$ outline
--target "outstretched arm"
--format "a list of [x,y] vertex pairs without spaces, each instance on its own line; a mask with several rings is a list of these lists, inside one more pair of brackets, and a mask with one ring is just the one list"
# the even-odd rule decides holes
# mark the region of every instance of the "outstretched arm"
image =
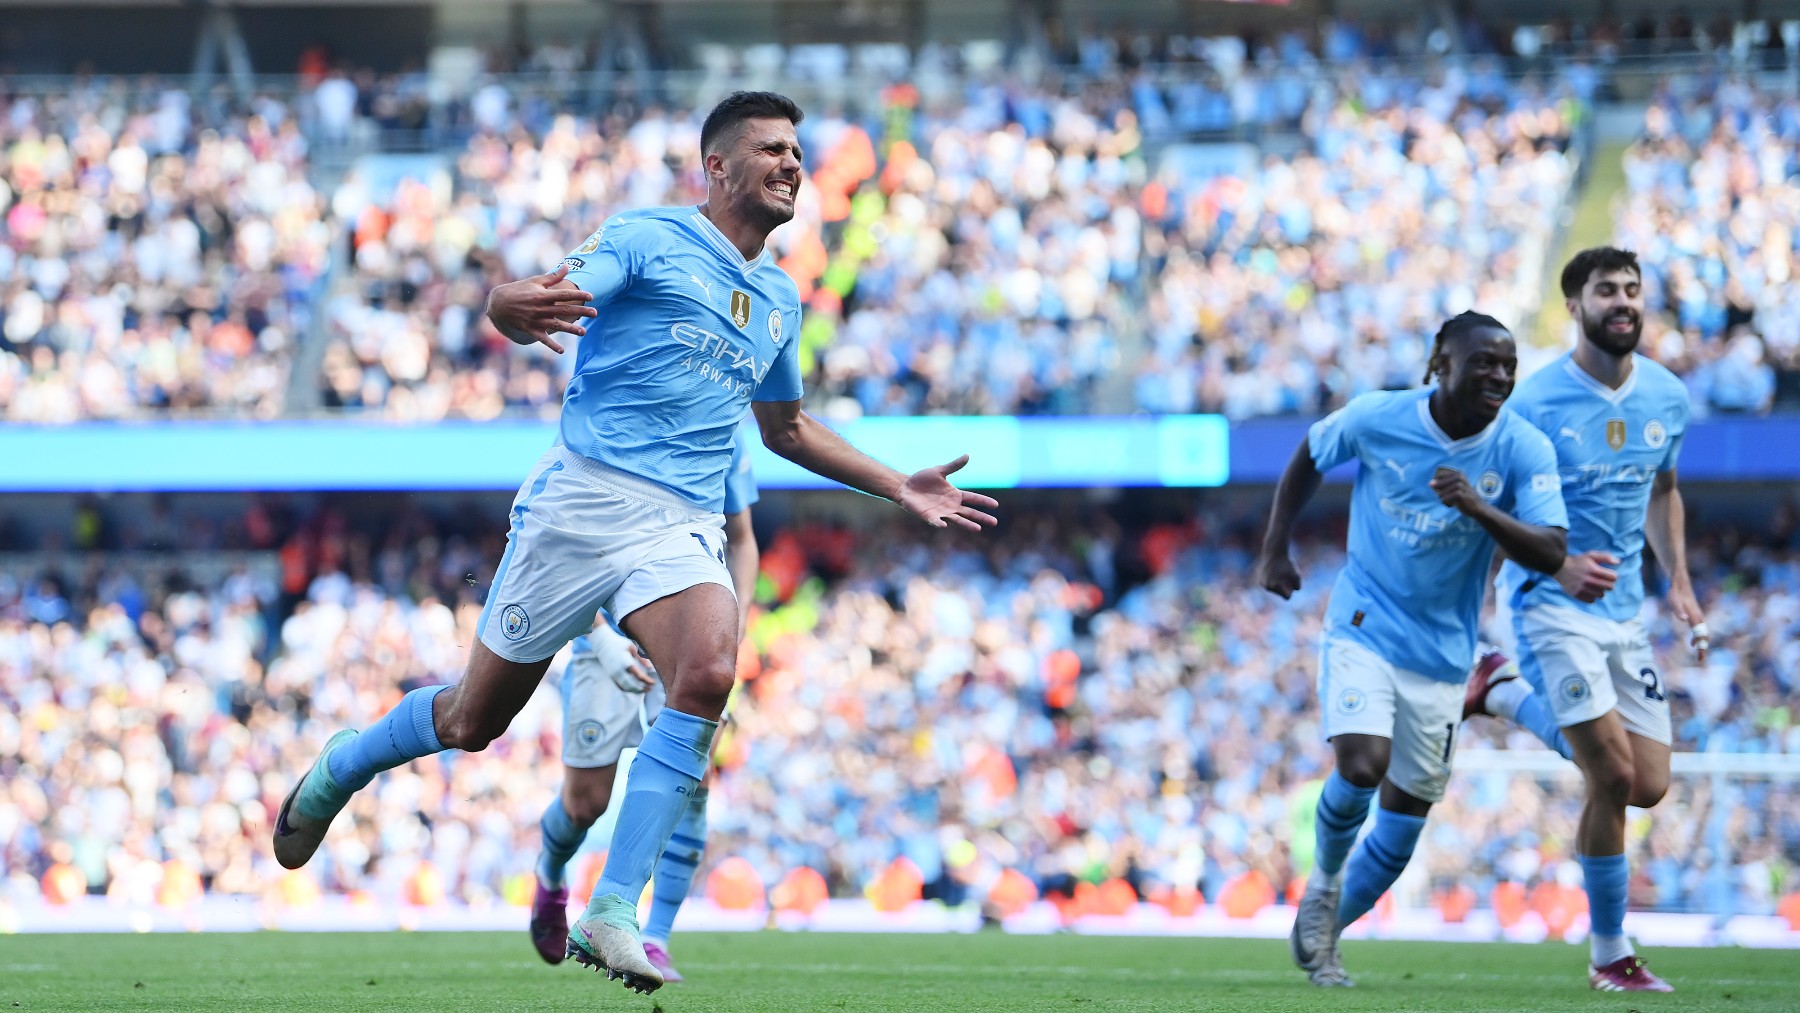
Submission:
[[947,477],[967,464],[967,454],[954,461],[907,476],[862,453],[829,428],[800,409],[800,401],[752,403],[764,444],[775,453],[817,474],[857,490],[892,501],[934,527],[945,527],[952,523],[973,531],[997,524],[996,518],[985,512],[998,506],[992,498],[956,488]]
[[1568,535],[1564,528],[1529,524],[1495,507],[1480,496],[1459,470],[1439,466],[1430,482],[1430,486],[1444,504],[1455,509],[1479,523],[1492,537],[1509,558],[1534,571],[1555,574],[1564,566]]
[[1658,473],[1653,486],[1646,519],[1645,535],[1670,583],[1665,599],[1672,612],[1692,629],[1692,643],[1701,661],[1705,660],[1710,645],[1703,613],[1692,585],[1685,554],[1685,508],[1677,483],[1677,472],[1672,469]]
[[1321,476],[1314,463],[1308,438],[1303,437],[1291,458],[1277,486],[1257,563],[1256,578],[1261,587],[1287,600],[1301,586],[1301,579],[1290,553],[1293,522],[1320,485]]

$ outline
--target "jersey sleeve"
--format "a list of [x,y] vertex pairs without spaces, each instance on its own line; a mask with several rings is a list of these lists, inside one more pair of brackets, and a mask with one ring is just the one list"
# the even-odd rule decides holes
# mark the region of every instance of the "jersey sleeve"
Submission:
[[1664,455],[1657,468],[1659,473],[1676,470],[1691,411],[1691,407],[1685,388],[1681,388],[1676,411],[1672,413]]
[[1351,400],[1348,404],[1313,424],[1308,431],[1308,446],[1316,470],[1321,474],[1358,456],[1362,434],[1372,401],[1372,396],[1365,394]]
[[606,305],[626,292],[633,280],[641,274],[644,266],[644,244],[641,240],[642,225],[635,222],[608,222],[590,236],[564,259],[563,264],[570,267],[566,279],[580,289],[593,294],[592,306],[597,308]]
[[1527,524],[1545,527],[1569,528],[1566,508],[1561,492],[1561,479],[1554,446],[1542,432],[1526,424],[1520,424],[1514,442],[1514,473],[1512,483],[1515,492],[1512,512],[1517,519]]
[[789,338],[780,348],[774,362],[760,383],[753,397],[753,401],[768,402],[787,402],[800,400],[804,394],[799,359],[800,310],[796,302],[793,308],[795,323],[787,332]]
[[759,496],[750,459],[749,434],[750,430],[746,427],[740,427],[734,440],[733,453],[726,475],[723,513],[728,516],[747,509],[759,500]]

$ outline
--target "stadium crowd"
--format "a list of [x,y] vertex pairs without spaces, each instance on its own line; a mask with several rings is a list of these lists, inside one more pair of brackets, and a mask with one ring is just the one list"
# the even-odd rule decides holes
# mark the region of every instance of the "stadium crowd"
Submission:
[[[1017,870],[1049,893],[1117,876],[1147,897],[1166,887],[1197,886],[1211,899],[1252,872],[1280,894],[1310,861],[1309,795],[1327,762],[1312,681],[1324,599],[1342,552],[1315,535],[1302,557],[1307,586],[1286,606],[1252,589],[1247,537],[1207,514],[1148,524],[1058,512],[1022,514],[992,543],[810,522],[766,537],[759,607],[740,667],[745,687],[718,751],[709,863],[742,857],[766,885],[802,864],[821,872],[833,896],[857,896],[899,856],[915,865],[927,897],[977,901],[1002,869]],[[413,686],[458,678],[491,564],[492,538],[402,505],[374,538],[329,508],[296,521],[260,503],[239,523],[205,525],[217,549],[271,547],[198,571],[211,552],[93,562],[80,555],[46,557],[41,574],[0,567],[0,892],[31,897],[50,884],[134,898],[166,881],[173,862],[216,894],[262,894],[282,883],[263,842],[286,781],[336,728],[366,725]],[[487,752],[414,762],[359,796],[308,872],[323,890],[420,901],[419,870],[429,863],[446,896],[472,903],[527,900],[538,814],[559,778],[557,702],[548,686]],[[1695,667],[1661,616],[1650,623],[1673,699],[1678,750],[1800,753],[1794,673],[1800,670],[1800,525],[1790,504],[1759,534],[1712,525],[1690,550],[1716,644],[1711,662]],[[1667,802],[1633,822],[1634,898],[1643,909],[1769,912],[1800,859],[1800,796],[1791,784],[1678,778]],[[1483,774],[1458,778],[1427,834],[1426,881],[1402,900],[1461,884],[1486,899],[1500,881],[1529,886],[1566,876],[1580,799],[1573,781]],[[1537,745],[1484,720],[1465,727],[1463,749]]]
[[[1553,225],[1574,181],[1570,150],[1597,84],[1578,61],[1541,77],[1508,78],[1498,57],[1404,63],[1378,61],[1394,44],[1343,27],[1319,38],[1140,44],[1096,37],[1069,50],[1070,76],[937,63],[851,107],[820,103],[801,130],[811,174],[799,217],[773,243],[808,303],[801,337],[813,408],[827,414],[1221,412],[1235,417],[1328,410],[1359,391],[1416,380],[1436,320],[1472,304],[1520,326],[1534,315]],[[553,412],[569,361],[507,344],[480,315],[488,287],[552,265],[608,215],[630,207],[699,200],[698,122],[690,108],[631,102],[595,117],[541,83],[486,81],[428,156],[361,161],[341,180],[313,155],[363,127],[411,129],[421,78],[326,73],[290,99],[203,94],[85,78],[60,95],[0,94],[0,413],[10,421],[362,411],[413,421]],[[1800,309],[1789,274],[1797,211],[1788,179],[1800,138],[1795,102],[1725,77],[1675,78],[1650,111],[1644,139],[1629,152],[1619,239],[1644,249],[1653,274],[1652,348],[1718,410],[1760,411],[1800,390]],[[1178,142],[1228,127],[1273,142],[1201,155]],[[316,373],[290,384],[291,362]]]
[[1800,214],[1800,192],[1792,183],[1800,167],[1800,103],[1791,92],[1760,88],[1745,80],[1726,79],[1704,87],[1668,87],[1647,109],[1643,135],[1625,155],[1626,186],[1617,214],[1617,238],[1643,255],[1649,304],[1668,325],[1654,353],[1686,378],[1695,404],[1723,412],[1768,412],[1778,394],[1790,400],[1800,395]]
[[0,363],[0,420],[51,423],[201,412],[267,419],[281,413],[294,347],[306,334],[317,288],[327,265],[329,236],[323,200],[308,178],[308,145],[284,103],[263,101],[251,113],[226,115],[180,89],[82,81],[66,91],[47,95],[0,95]]

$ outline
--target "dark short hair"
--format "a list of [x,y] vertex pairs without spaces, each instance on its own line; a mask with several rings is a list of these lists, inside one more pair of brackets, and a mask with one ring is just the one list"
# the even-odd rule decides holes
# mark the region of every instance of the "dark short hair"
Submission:
[[1483,329],[1496,329],[1510,334],[1510,330],[1497,319],[1489,315],[1469,310],[1448,319],[1440,328],[1436,335],[1433,347],[1427,362],[1427,370],[1424,378],[1427,383],[1434,373],[1436,360],[1447,344],[1464,335]]
[[730,132],[735,126],[747,120],[766,118],[783,118],[797,125],[804,119],[804,113],[796,103],[785,96],[773,92],[740,90],[732,93],[714,107],[703,123],[700,140],[702,155],[713,152],[715,143]]
[[1587,282],[1596,272],[1605,273],[1621,270],[1628,270],[1642,278],[1642,270],[1635,252],[1613,247],[1595,247],[1580,251],[1566,264],[1561,273],[1560,285],[1564,298],[1578,298]]

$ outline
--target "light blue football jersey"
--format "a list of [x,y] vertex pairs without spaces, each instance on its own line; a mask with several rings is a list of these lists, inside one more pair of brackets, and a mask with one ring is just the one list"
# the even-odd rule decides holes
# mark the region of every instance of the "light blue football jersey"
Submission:
[[561,442],[571,450],[613,468],[654,482],[703,510],[722,511],[735,434],[752,401],[796,401],[802,397],[797,340],[801,325],[798,290],[767,249],[749,262],[696,207],[635,210],[614,216],[567,257],[568,280],[593,295],[598,314],[577,344],[575,365],[561,411]]
[[1439,466],[1458,469],[1485,499],[1529,525],[1566,527],[1554,452],[1548,440],[1521,417],[1505,410],[1479,434],[1452,441],[1429,414],[1430,389],[1365,393],[1311,427],[1308,448],[1320,473],[1353,459],[1360,463],[1352,494],[1346,563],[1332,590],[1326,620],[1328,634],[1358,642],[1399,668],[1446,682],[1464,682],[1474,658],[1479,615],[1495,542],[1476,521],[1441,503],[1428,484]]
[[755,437],[756,428],[747,422],[739,426],[735,436],[729,466],[725,479],[725,491],[722,512],[728,516],[746,509],[758,502],[759,498],[750,456],[750,440]]
[[1553,603],[1619,622],[1637,616],[1644,598],[1642,556],[1647,509],[1656,475],[1675,468],[1691,412],[1687,389],[1672,372],[1649,358],[1634,354],[1631,376],[1617,391],[1603,385],[1566,355],[1519,384],[1507,405],[1539,428],[1554,444],[1570,521],[1569,554],[1600,550],[1619,558],[1617,585],[1598,602],[1587,605],[1568,596],[1554,579],[1532,573],[1509,561],[1504,565],[1496,584],[1516,608]]

